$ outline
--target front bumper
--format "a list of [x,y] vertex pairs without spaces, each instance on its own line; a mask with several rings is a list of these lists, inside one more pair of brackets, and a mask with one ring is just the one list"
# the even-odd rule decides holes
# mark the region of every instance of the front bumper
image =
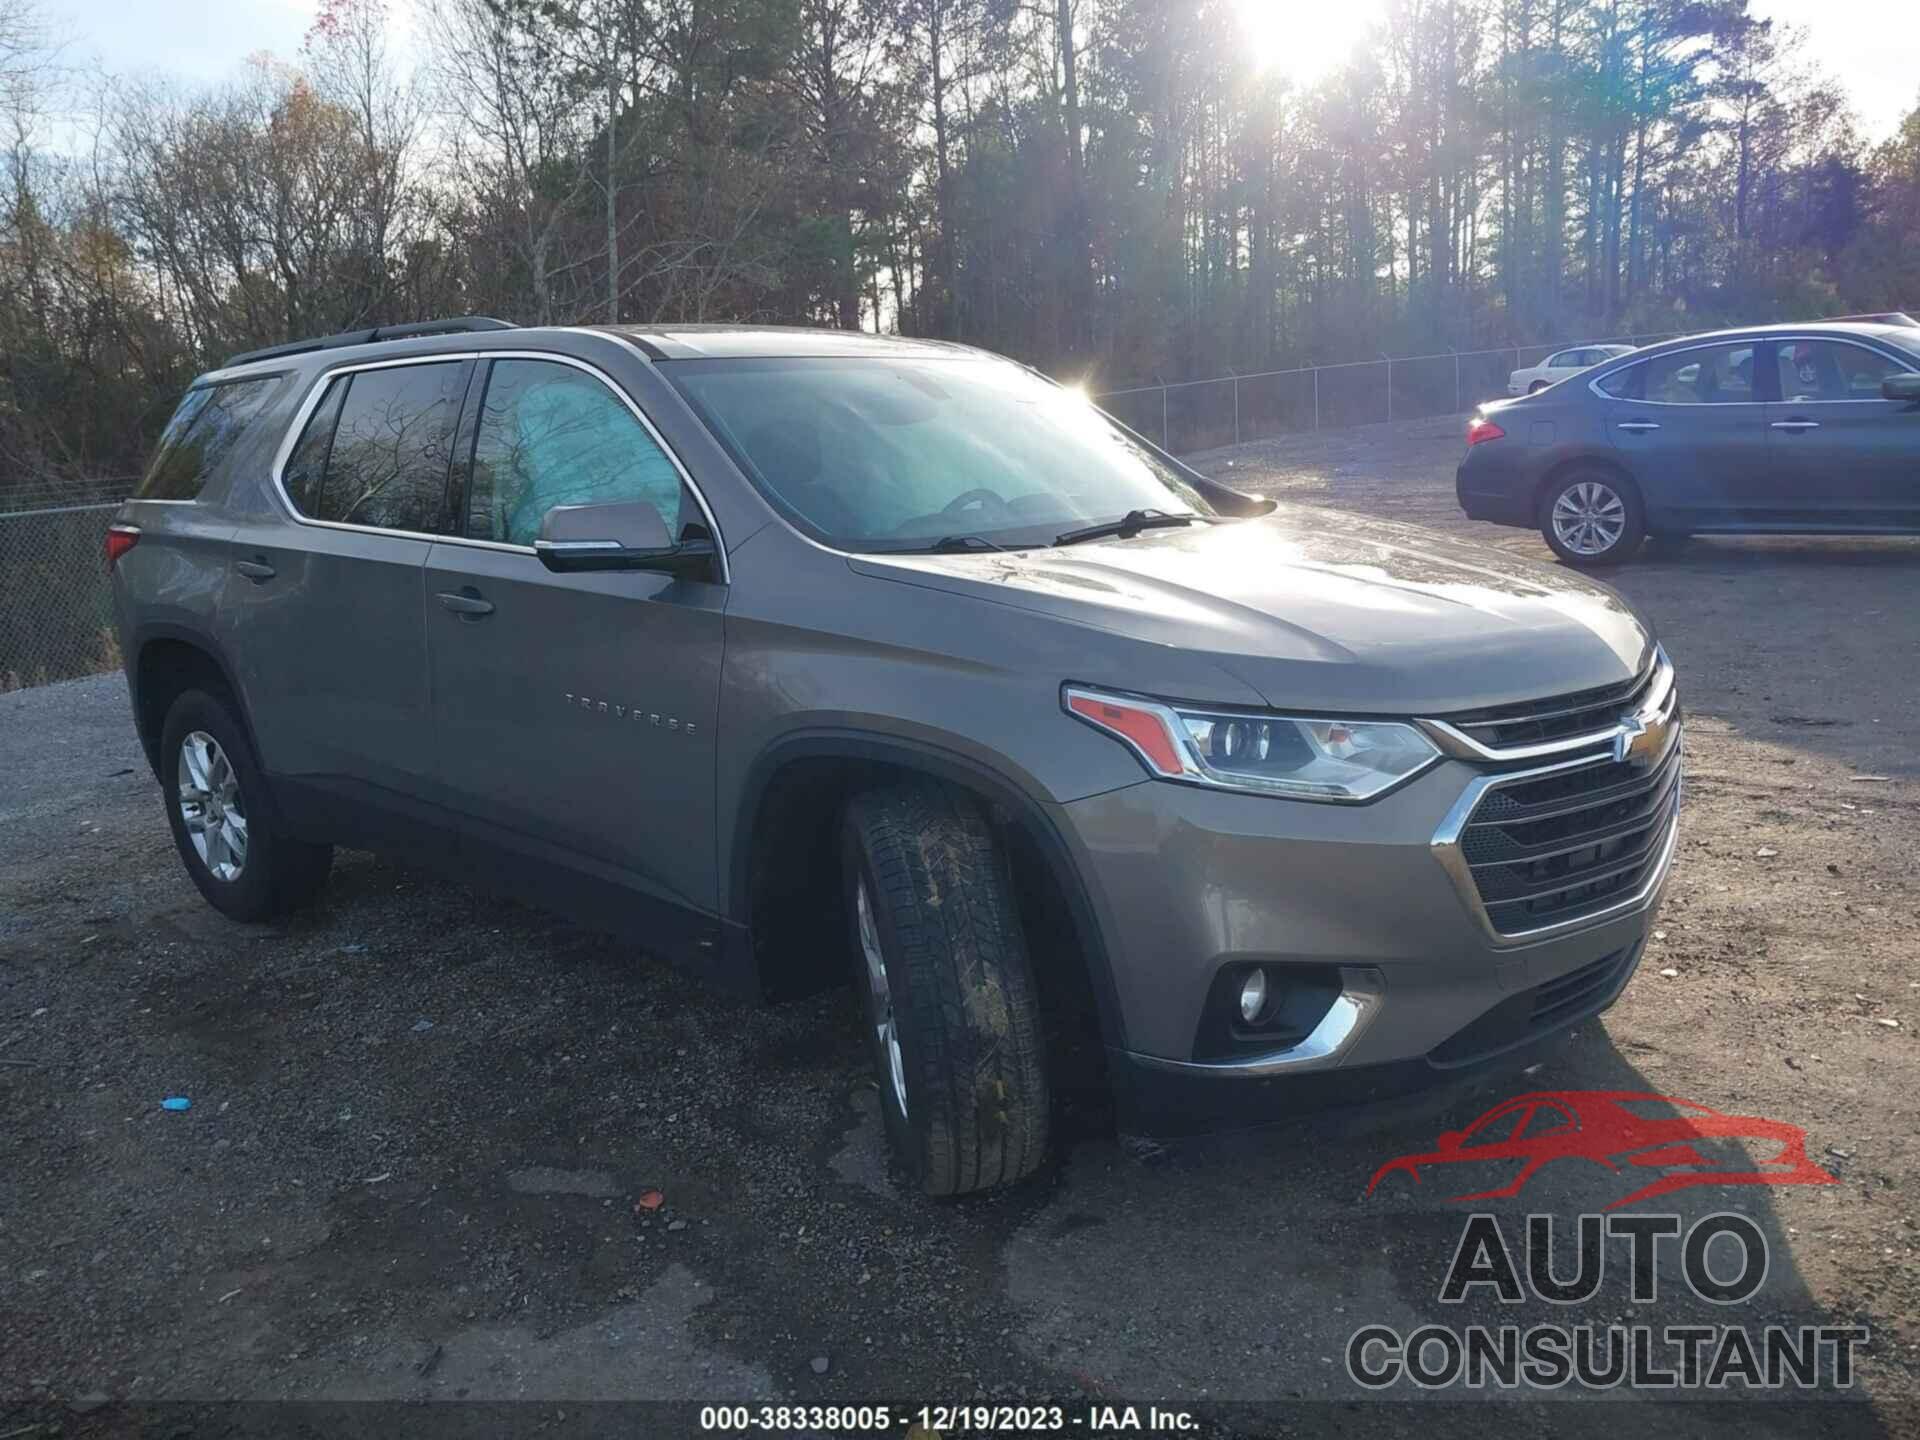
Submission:
[[[1376,803],[1354,807],[1292,802],[1149,781],[1064,806],[1070,836],[1101,920],[1124,1037],[1109,1056],[1127,1128],[1147,1133],[1266,1116],[1321,1103],[1375,1098],[1492,1064],[1607,1008],[1630,980],[1667,880],[1677,839],[1677,815],[1664,824],[1643,881],[1600,912],[1534,933],[1505,936],[1493,927],[1454,846],[1464,803],[1488,787],[1488,767],[1448,758]],[[1338,972],[1341,991],[1310,1036],[1279,1051],[1207,1055],[1198,1050],[1209,995],[1223,969],[1252,963],[1276,975]]]

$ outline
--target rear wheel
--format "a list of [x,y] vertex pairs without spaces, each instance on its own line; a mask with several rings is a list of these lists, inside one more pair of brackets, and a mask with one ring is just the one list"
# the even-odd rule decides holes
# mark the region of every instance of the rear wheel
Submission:
[[1529,385],[1528,394],[1533,394],[1548,388],[1548,382],[1536,380]]
[[939,784],[914,782],[860,795],[850,804],[842,835],[845,900],[871,1053],[890,1142],[917,1185],[933,1196],[955,1195],[1019,1181],[1041,1166],[1048,1140],[1049,1100],[1039,1007],[1005,855],[985,817],[970,797]]
[[1551,483],[1541,497],[1539,520],[1542,536],[1560,558],[1576,566],[1602,566],[1623,563],[1633,556],[1646,536],[1642,502],[1633,484],[1611,471],[1600,469],[1577,469]]
[[161,740],[161,779],[168,820],[187,872],[208,902],[229,917],[244,921],[261,921],[310,902],[322,888],[331,864],[332,848],[295,839],[279,830],[267,801],[266,788],[246,735],[224,696],[193,689],[176,698],[166,714]]

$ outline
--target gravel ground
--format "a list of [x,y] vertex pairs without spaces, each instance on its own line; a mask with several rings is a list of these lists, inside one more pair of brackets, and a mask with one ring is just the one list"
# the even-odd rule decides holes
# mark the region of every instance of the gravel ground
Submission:
[[[1384,1403],[1347,1379],[1345,1340],[1362,1323],[1865,1323],[1874,1334],[1852,1394],[1804,1409],[1773,1399],[1673,1405],[1636,1421],[1673,1434],[1914,1433],[1920,1412],[1920,1234],[1916,805],[1920,805],[1920,542],[1700,541],[1619,574],[1616,583],[1661,625],[1690,703],[1689,802],[1674,883],[1649,956],[1622,1001],[1528,1074],[1172,1147],[1081,1135],[1041,1181],[1011,1194],[941,1205],[899,1191],[889,1172],[848,991],[748,1012],[623,946],[379,857],[343,853],[323,906],[281,927],[236,927],[202,905],[175,858],[117,676],[0,696],[0,1435],[373,1432],[395,1414],[404,1429],[665,1435],[693,1429],[692,1411],[599,1409],[592,1401],[855,1403],[1060,1402],[1081,1434],[1094,1404],[1174,1406],[1218,1434],[1614,1433],[1623,1417],[1612,1405]],[[1433,1194],[1363,1195],[1374,1168],[1527,1089],[1653,1089],[1800,1125],[1835,1186],[1688,1190],[1644,1208],[1749,1214],[1768,1236],[1771,1267],[1759,1296],[1724,1310],[1691,1300],[1667,1266],[1657,1302],[1634,1307],[1620,1266],[1591,1303],[1441,1306],[1435,1298],[1465,1215]],[[1303,500],[1435,524],[1544,557],[1538,536],[1466,524],[1451,509],[1458,422],[1423,422],[1202,456],[1212,473]],[[1548,1173],[1500,1211],[1514,1239],[1529,1207],[1570,1217],[1619,1197],[1608,1176]],[[300,1410],[222,1404],[426,1399],[515,1405]]]

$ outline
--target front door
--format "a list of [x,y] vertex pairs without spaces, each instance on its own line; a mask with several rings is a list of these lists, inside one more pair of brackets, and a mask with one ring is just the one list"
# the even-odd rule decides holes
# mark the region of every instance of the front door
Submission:
[[1655,529],[1709,530],[1749,523],[1771,505],[1769,411],[1756,358],[1762,347],[1745,342],[1701,347],[1659,355],[1611,376],[1605,389],[1618,402],[1607,407],[1606,422],[1613,441],[1639,484]]
[[1780,403],[1774,406],[1770,427],[1779,503],[1808,528],[1920,529],[1920,405],[1886,400],[1880,393],[1885,377],[1910,369],[1871,348],[1844,340],[1783,340],[1777,350]]
[[437,774],[450,803],[485,824],[560,852],[567,862],[704,912],[717,910],[714,822],[715,747],[726,587],[716,581],[638,572],[551,574],[531,550],[545,512],[556,505],[643,499],[653,503],[676,536],[701,516],[676,466],[626,397],[595,371],[554,359],[507,358],[491,362],[483,383],[458,537],[435,544],[426,562],[424,604],[431,669]]

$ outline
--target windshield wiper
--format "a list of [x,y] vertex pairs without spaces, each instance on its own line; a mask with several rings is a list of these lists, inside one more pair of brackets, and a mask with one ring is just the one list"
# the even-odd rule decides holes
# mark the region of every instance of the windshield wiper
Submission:
[[1004,551],[1007,547],[996,544],[979,535],[966,534],[943,536],[926,547],[924,553],[952,553],[983,550],[994,551]]
[[1058,535],[1053,543],[1058,547],[1109,537],[1129,538],[1147,529],[1191,525],[1197,517],[1186,514],[1171,514],[1151,509],[1137,509],[1129,512],[1119,520],[1072,530]]

